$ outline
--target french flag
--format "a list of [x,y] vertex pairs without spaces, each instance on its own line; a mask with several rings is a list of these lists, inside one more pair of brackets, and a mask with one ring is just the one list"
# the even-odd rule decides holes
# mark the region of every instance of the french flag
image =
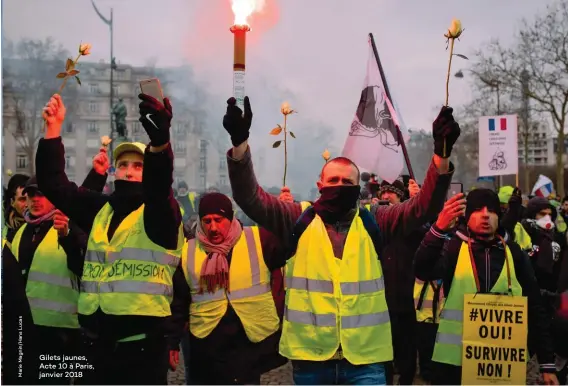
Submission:
[[497,118],[499,119],[491,118],[489,120],[489,131],[496,131],[496,126],[497,122],[495,121],[499,121],[499,127],[501,131],[506,131],[507,129],[507,118],[503,117],[504,118]]
[[554,188],[552,180],[551,180],[547,177],[543,175],[540,175],[537,181],[534,186],[531,194],[535,196],[543,197],[547,198],[553,192]]

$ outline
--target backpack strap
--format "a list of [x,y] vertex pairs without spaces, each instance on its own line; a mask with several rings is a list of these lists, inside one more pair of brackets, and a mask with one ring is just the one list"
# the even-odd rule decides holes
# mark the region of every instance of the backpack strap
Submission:
[[315,212],[314,208],[310,204],[301,214],[294,226],[293,231],[291,235],[289,240],[289,244],[288,257],[292,257],[296,253],[297,247],[299,240],[304,232],[314,219],[315,217]]
[[382,247],[381,234],[380,229],[374,217],[370,211],[365,208],[359,208],[359,216],[363,223],[364,227],[371,238],[376,251],[380,260],[382,255]]

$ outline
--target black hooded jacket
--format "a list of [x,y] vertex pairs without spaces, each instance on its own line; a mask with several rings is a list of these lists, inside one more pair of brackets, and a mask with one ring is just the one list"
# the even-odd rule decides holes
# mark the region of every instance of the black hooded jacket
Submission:
[[[512,254],[515,275],[523,291],[523,296],[528,297],[528,317],[529,335],[528,346],[535,349],[542,372],[554,372],[554,360],[550,330],[550,322],[545,313],[539,287],[536,281],[534,273],[527,255],[520,249],[519,245],[509,240],[505,233],[504,238]],[[468,230],[462,226],[453,234],[442,237],[444,233],[434,225],[431,231],[426,234],[415,256],[415,273],[418,279],[425,281],[443,280],[443,288],[445,295],[450,293],[453,278],[462,244],[468,240]],[[477,269],[480,288],[480,293],[488,293],[495,284],[505,265],[505,250],[501,241],[497,238],[488,242],[472,238],[472,249]]]

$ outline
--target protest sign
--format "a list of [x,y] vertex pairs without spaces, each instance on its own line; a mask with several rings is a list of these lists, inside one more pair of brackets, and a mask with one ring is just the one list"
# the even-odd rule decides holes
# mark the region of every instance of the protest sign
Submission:
[[490,294],[465,294],[464,299],[462,373],[462,384],[526,385],[526,366],[528,358],[527,342],[528,326],[527,297]]
[[479,118],[479,176],[482,177],[506,175],[513,175],[518,173],[518,148],[517,115],[505,115],[503,116],[487,116]]

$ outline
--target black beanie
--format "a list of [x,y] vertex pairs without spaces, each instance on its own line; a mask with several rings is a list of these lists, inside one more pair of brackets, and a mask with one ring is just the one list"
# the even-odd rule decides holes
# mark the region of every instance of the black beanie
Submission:
[[396,180],[391,184],[386,181],[382,181],[379,190],[378,194],[379,198],[384,192],[391,192],[395,194],[401,198],[401,200],[404,196],[405,187],[403,182],[399,180]]
[[472,191],[467,195],[466,202],[466,207],[465,218],[468,223],[470,217],[473,212],[483,209],[485,206],[491,212],[496,213],[500,219],[502,214],[501,210],[500,201],[497,193],[490,189],[479,188]]
[[234,214],[231,200],[226,195],[216,192],[211,193],[204,194],[200,199],[199,206],[198,210],[200,218],[212,214],[216,214],[224,217],[231,221],[233,220],[233,216]]

